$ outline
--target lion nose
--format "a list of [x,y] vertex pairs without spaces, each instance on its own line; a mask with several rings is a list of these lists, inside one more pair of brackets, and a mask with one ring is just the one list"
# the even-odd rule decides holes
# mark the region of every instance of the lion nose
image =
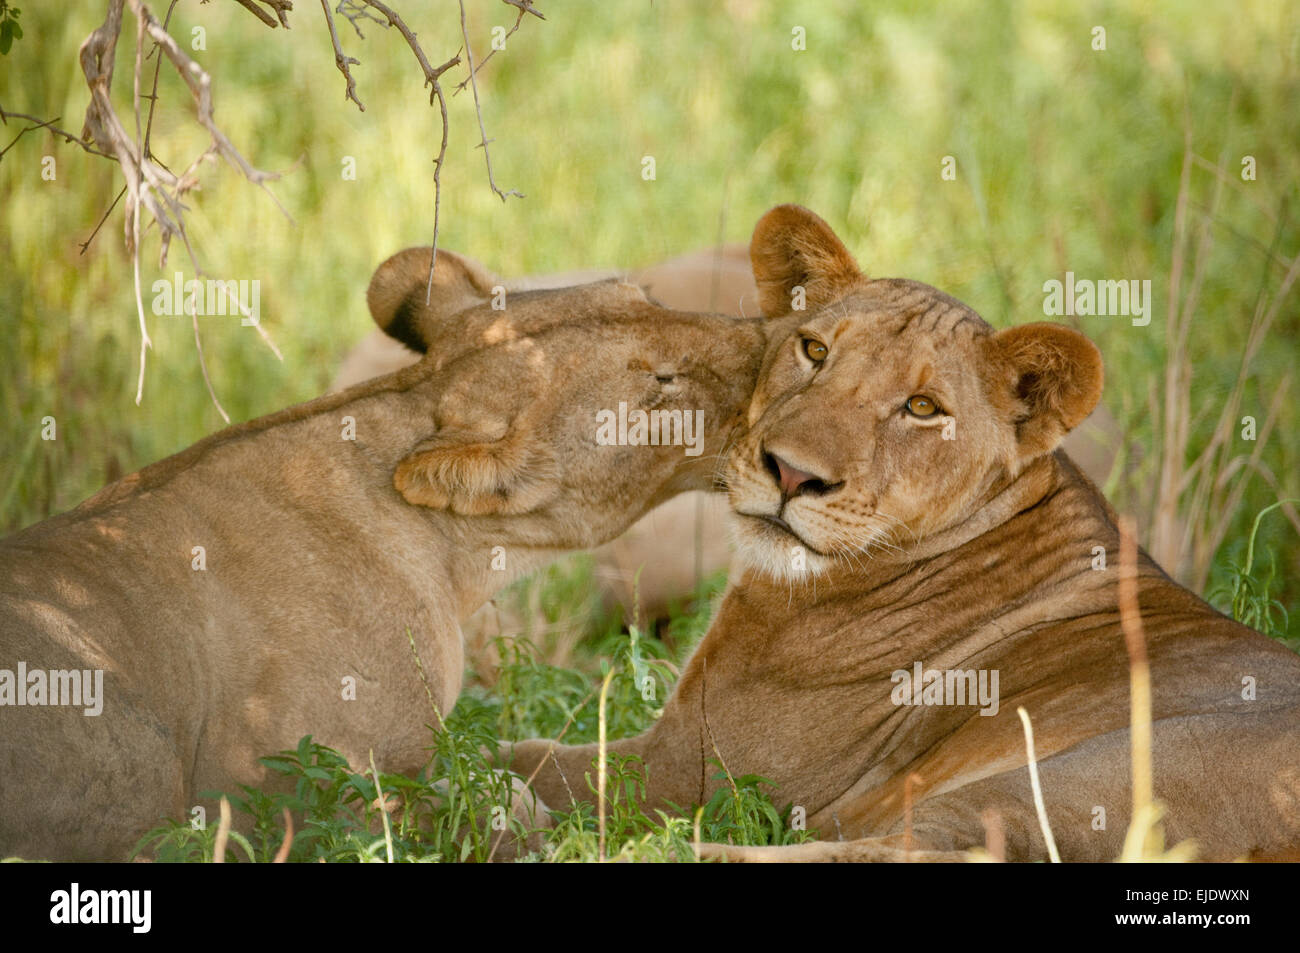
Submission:
[[779,487],[784,498],[791,498],[804,493],[819,495],[829,492],[841,486],[842,482],[832,483],[814,474],[795,467],[775,454],[764,452],[763,456],[765,465]]

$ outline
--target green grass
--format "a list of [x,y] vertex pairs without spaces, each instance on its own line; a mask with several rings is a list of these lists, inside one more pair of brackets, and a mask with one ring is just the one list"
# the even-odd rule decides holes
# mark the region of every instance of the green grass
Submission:
[[[605,674],[613,670],[605,710],[610,740],[638,734],[650,725],[675,681],[674,668],[634,628],[587,644],[588,674],[543,664],[518,642],[506,647],[499,677],[493,690],[470,689],[444,721],[431,714],[430,761],[417,778],[379,773],[379,785],[390,808],[386,831],[373,772],[347,764],[338,753],[304,736],[296,749],[260,759],[269,770],[292,782],[292,793],[272,794],[246,786],[237,792],[206,792],[208,798],[225,793],[234,811],[251,821],[251,837],[231,829],[224,858],[229,862],[268,862],[285,842],[285,810],[300,818],[289,845],[289,862],[380,862],[391,856],[397,862],[484,862],[499,855],[527,861],[591,861],[601,857],[597,813],[590,802],[552,805],[551,824],[525,821],[512,812],[512,787],[492,755],[500,740],[563,736],[566,744],[596,740],[599,722],[598,690]],[[690,862],[697,823],[701,841],[759,845],[798,843],[816,835],[791,822],[791,808],[771,781],[755,776],[734,777],[716,761],[717,779],[727,781],[705,805],[675,805],[673,810],[651,809],[645,804],[645,774],[639,759],[611,753],[606,758],[606,859]],[[136,851],[159,862],[211,862],[216,851],[218,824],[169,821],[142,836]],[[598,767],[594,758],[581,795],[596,801]],[[695,642],[682,641],[674,662],[682,664]]]

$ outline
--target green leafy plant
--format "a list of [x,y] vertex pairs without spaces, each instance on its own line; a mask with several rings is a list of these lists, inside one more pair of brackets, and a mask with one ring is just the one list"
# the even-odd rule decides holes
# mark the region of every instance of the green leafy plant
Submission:
[[753,773],[734,778],[719,760],[712,759],[711,763],[721,769],[714,776],[715,780],[726,779],[727,784],[719,787],[704,807],[701,819],[701,839],[717,842],[763,846],[799,843],[815,838],[816,831],[798,830],[792,828],[793,805],[788,803],[778,811],[769,792],[777,790],[777,784]]
[[1255,574],[1255,547],[1262,520],[1265,515],[1287,503],[1300,502],[1300,500],[1280,500],[1259,511],[1254,520],[1247,540],[1244,559],[1240,562],[1230,560],[1227,567],[1227,582],[1211,592],[1211,600],[1221,602],[1236,620],[1272,637],[1282,637],[1287,632],[1289,617],[1286,608],[1273,594],[1273,585],[1276,578],[1276,560],[1270,552],[1268,574],[1263,576]]
[[[494,690],[499,702],[497,727],[502,737],[516,740],[533,737],[555,737],[571,718],[577,719],[593,696],[588,678],[580,672],[538,662],[536,647],[526,639],[497,639],[498,652],[502,660]],[[585,734],[587,720],[594,720],[594,713],[586,712],[577,734]]]

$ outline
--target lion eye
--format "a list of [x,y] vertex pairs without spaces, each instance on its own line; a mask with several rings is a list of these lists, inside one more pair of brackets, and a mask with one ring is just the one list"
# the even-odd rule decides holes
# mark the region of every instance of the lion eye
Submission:
[[933,400],[923,395],[914,395],[908,399],[905,405],[907,411],[918,418],[927,418],[932,417],[939,413],[939,408]]
[[829,353],[829,349],[825,344],[818,340],[813,338],[804,338],[802,342],[802,349],[805,356],[815,363],[819,363],[823,362]]

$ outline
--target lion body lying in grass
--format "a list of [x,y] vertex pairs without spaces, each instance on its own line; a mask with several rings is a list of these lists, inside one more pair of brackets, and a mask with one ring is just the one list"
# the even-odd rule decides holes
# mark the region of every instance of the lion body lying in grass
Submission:
[[[370,748],[381,770],[415,772],[428,758],[430,703],[446,714],[457,699],[464,667],[459,623],[509,580],[565,551],[599,545],[676,492],[711,486],[719,454],[751,392],[763,341],[756,323],[668,311],[648,302],[639,288],[615,281],[580,288],[512,295],[505,312],[491,309],[492,276],[453,253],[440,252],[432,308],[424,306],[428,249],[404,252],[380,267],[370,288],[371,311],[388,331],[430,353],[416,366],[224,431],[114,484],[73,510],[0,541],[0,656],[9,670],[102,671],[102,713],[89,717],[78,707],[0,705],[0,854],[52,859],[124,859],[141,834],[163,817],[183,818],[197,805],[215,808],[200,792],[263,784],[268,775],[256,758],[292,746],[306,733],[342,752],[354,766],[367,765]],[[679,446],[597,446],[597,414],[620,404],[704,415],[698,456]]]
[[[733,774],[770,778],[827,843],[771,848],[712,846],[708,854],[755,860],[962,859],[997,826],[1009,860],[1048,858],[1033,801],[1018,706],[1031,715],[1046,812],[1063,860],[1108,860],[1118,857],[1131,816],[1129,670],[1118,606],[1118,535],[1114,512],[1057,444],[1096,404],[1102,387],[1101,359],[1088,339],[1059,325],[1031,325],[995,332],[973,311],[927,285],[899,280],[868,281],[826,224],[806,210],[780,206],[760,221],[751,247],[770,339],[744,436],[728,451],[725,473],[739,554],[726,597],[655,726],[640,737],[611,742],[610,752],[643,758],[650,803],[702,804],[718,786],[716,758]],[[1300,659],[1279,644],[1218,613],[1140,553],[1137,588],[1151,671],[1154,796],[1166,805],[1169,840],[1195,839],[1202,860],[1278,854],[1300,846]],[[514,746],[512,764],[550,805],[583,795],[595,748],[532,740]],[[948,672],[971,673],[966,688],[993,687],[992,698],[952,697]],[[806,293],[807,311],[790,312],[795,287]]]

